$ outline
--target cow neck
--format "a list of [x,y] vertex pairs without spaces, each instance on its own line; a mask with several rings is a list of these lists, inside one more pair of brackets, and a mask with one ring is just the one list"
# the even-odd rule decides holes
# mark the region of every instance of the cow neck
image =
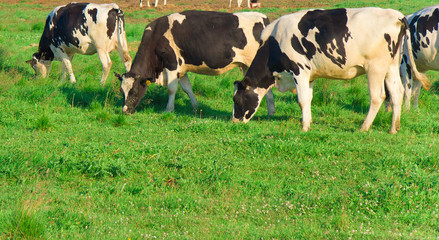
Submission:
[[38,55],[40,60],[47,60],[52,61],[54,58],[54,54],[51,49],[50,46],[51,41],[49,40],[54,37],[52,36],[50,36],[49,31],[50,33],[49,26],[49,18],[46,23],[45,28],[42,35],[40,39],[38,50]]
[[274,84],[273,72],[269,69],[268,64],[269,60],[270,50],[269,44],[265,44],[259,48],[255,57],[245,77],[251,81],[248,82],[251,87],[256,88],[256,87],[268,89],[272,85]]
[[159,59],[156,53],[156,51],[160,43],[161,38],[169,27],[167,16],[158,19],[149,24],[146,28],[142,37],[142,39],[135,57],[131,68],[130,72],[134,74],[138,74],[141,78],[152,79],[157,78],[159,74],[163,69],[163,63]]

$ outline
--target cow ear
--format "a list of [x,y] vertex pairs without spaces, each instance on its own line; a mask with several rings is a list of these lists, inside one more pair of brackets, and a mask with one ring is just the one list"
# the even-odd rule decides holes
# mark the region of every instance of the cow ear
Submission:
[[244,77],[244,78],[241,83],[242,83],[243,86],[249,86],[251,82],[250,78],[246,77]]
[[119,74],[115,72],[114,73],[115,77],[117,77],[121,82],[122,80],[122,76]]
[[33,57],[33,59],[27,60],[26,63],[33,65],[37,64],[36,63],[36,61]]

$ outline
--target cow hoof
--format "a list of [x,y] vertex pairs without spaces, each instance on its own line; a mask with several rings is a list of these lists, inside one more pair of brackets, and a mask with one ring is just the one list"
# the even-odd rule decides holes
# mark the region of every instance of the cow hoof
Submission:
[[391,134],[397,134],[398,131],[394,129],[392,129],[388,132]]
[[310,128],[310,126],[303,126],[302,129],[303,132],[308,132]]

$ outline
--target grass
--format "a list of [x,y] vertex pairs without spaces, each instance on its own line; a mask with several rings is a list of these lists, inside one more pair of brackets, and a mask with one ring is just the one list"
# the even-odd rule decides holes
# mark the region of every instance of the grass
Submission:
[[[428,75],[434,83],[431,91],[422,91],[418,110],[403,112],[401,130],[397,135],[388,135],[392,115],[381,108],[369,133],[358,132],[369,106],[366,80],[363,76],[348,82],[317,79],[312,107],[313,121],[310,132],[300,131],[301,114],[296,94],[275,92],[276,115],[267,118],[265,100],[256,115],[247,125],[230,123],[234,81],[243,78],[238,68],[221,76],[213,77],[190,74],[194,91],[200,104],[200,111],[193,113],[187,96],[180,89],[176,96],[175,113],[163,113],[167,100],[167,89],[152,84],[133,116],[121,115],[122,100],[117,79],[110,77],[104,88],[99,85],[101,69],[97,56],[76,56],[72,63],[78,83],[60,82],[61,74],[59,63],[55,63],[50,78],[34,80],[31,68],[24,63],[36,49],[29,44],[38,42],[41,31],[39,24],[47,13],[31,5],[10,5],[1,3],[0,13],[9,15],[0,22],[0,239],[130,239],[153,238],[182,239],[348,239],[430,239],[439,237],[439,195],[438,138],[439,132],[438,73],[429,71]],[[415,3],[378,1],[361,2],[349,1],[341,5],[331,2],[332,6],[392,5],[408,14]],[[127,26],[130,44],[139,40],[144,24],[129,24],[131,17],[128,13]],[[116,52],[111,55],[114,71],[123,72],[123,66]],[[419,5],[432,4],[422,0]],[[9,24],[19,20],[21,24]]]

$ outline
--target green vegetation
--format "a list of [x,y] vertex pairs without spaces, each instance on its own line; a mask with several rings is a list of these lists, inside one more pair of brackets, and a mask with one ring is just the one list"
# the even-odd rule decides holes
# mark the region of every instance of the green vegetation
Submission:
[[[301,114],[295,94],[275,92],[277,112],[274,117],[266,117],[265,100],[256,115],[248,124],[231,124],[233,82],[243,77],[238,69],[217,77],[189,74],[201,109],[193,114],[187,95],[180,89],[177,95],[175,113],[164,113],[168,95],[165,88],[152,84],[133,116],[121,115],[122,101],[118,81],[111,76],[104,87],[99,86],[101,67],[97,56],[76,56],[72,63],[78,83],[61,82],[60,64],[55,62],[50,78],[33,80],[33,70],[25,62],[37,48],[30,45],[39,41],[47,11],[40,6],[0,4],[0,28],[0,239],[130,239],[153,238],[182,239],[402,239],[432,239],[439,236],[439,170],[438,161],[439,113],[437,72],[427,73],[434,83],[431,91],[422,91],[419,110],[403,112],[401,130],[396,136],[388,134],[392,115],[382,108],[369,132],[361,134],[358,130],[367,113],[369,102],[365,76],[351,81],[317,80],[313,103],[313,123],[309,132],[301,132]],[[415,2],[397,1],[348,1],[342,5],[329,6],[376,6],[399,8],[406,14],[433,2],[424,0]],[[129,23],[136,17],[144,17],[139,13],[127,14],[128,42],[139,41],[145,23]],[[113,61],[113,71],[124,72],[119,56],[115,51],[111,57]],[[275,9],[268,9],[272,15],[279,14]],[[153,11],[142,14],[160,14]]]

